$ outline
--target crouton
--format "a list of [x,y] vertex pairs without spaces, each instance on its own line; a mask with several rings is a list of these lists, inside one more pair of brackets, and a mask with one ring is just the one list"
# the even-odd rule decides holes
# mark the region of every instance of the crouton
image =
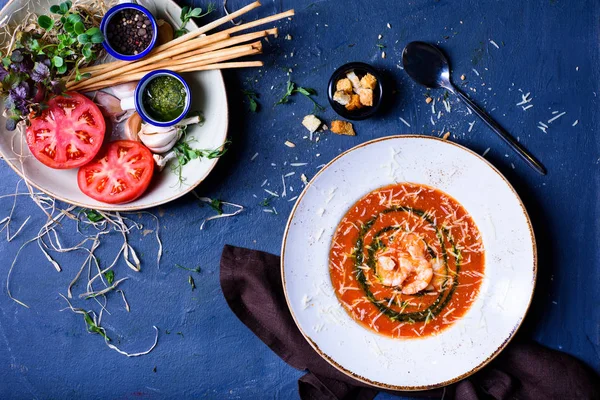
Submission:
[[369,89],[374,90],[376,86],[377,82],[377,79],[372,74],[368,73],[362,77],[360,81],[360,86],[365,89]]
[[374,90],[370,89],[361,88],[359,91],[359,95],[360,103],[364,106],[373,106],[373,91]]
[[337,134],[355,136],[356,134],[351,123],[346,121],[335,120],[331,122],[331,131]]
[[339,90],[334,93],[333,100],[342,105],[346,106],[351,100],[351,95],[344,91],[340,90]]
[[360,80],[356,74],[353,71],[346,73],[346,76],[350,81],[352,85],[354,92],[358,92],[358,91],[360,88]]
[[353,94],[349,103],[345,105],[345,108],[349,111],[351,111],[362,108],[362,105],[360,101],[360,96],[356,94]]
[[312,115],[306,115],[303,119],[302,123],[304,127],[312,133],[313,133],[318,130],[322,123],[316,116]]
[[341,78],[343,79],[338,80],[336,84],[336,89],[337,91],[341,91],[349,93],[352,93],[353,89],[353,87],[352,83],[349,79],[345,78]]

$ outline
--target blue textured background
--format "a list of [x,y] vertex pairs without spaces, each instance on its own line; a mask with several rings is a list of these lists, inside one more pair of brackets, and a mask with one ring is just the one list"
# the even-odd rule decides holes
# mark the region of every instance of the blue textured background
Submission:
[[[64,311],[58,292],[63,292],[85,257],[81,252],[57,257],[65,271],[57,273],[33,244],[22,255],[11,280],[12,293],[32,307],[27,310],[7,298],[5,276],[19,246],[37,231],[46,218],[27,198],[21,198],[15,216],[15,227],[32,215],[23,232],[12,242],[0,239],[2,290],[0,297],[0,398],[297,398],[296,379],[302,374],[286,365],[236,319],[225,303],[218,282],[220,249],[226,243],[278,253],[285,223],[293,203],[281,198],[271,202],[279,214],[266,214],[258,203],[266,196],[260,184],[268,178],[268,189],[281,193],[281,175],[295,170],[296,175],[287,180],[297,195],[301,188],[300,172],[311,177],[318,168],[340,152],[369,139],[397,133],[452,133],[452,139],[480,153],[490,147],[487,158],[507,176],[524,200],[534,224],[539,250],[538,285],[534,302],[520,334],[575,355],[599,371],[599,269],[598,194],[600,158],[598,128],[598,55],[600,34],[597,1],[550,0],[517,2],[472,0],[370,1],[318,1],[264,0],[264,6],[246,17],[253,19],[295,7],[297,14],[293,21],[280,21],[281,35],[265,45],[265,69],[225,73],[230,102],[232,148],[197,193],[245,205],[246,211],[234,218],[214,221],[200,232],[200,222],[213,211],[189,196],[152,211],[160,217],[165,253],[159,270],[153,261],[156,249],[152,236],[135,235],[132,244],[143,257],[142,273],[134,273],[121,263],[116,268],[116,277],[130,276],[123,285],[133,310],[124,312],[119,297],[111,295],[103,324],[124,350],[139,351],[153,343],[152,324],[161,328],[158,347],[148,356],[128,359],[108,349],[99,336],[87,334],[81,317]],[[313,109],[309,100],[296,96],[290,104],[273,107],[283,90],[288,67],[295,82],[319,90],[318,102],[326,106],[325,89],[330,74],[337,66],[350,61],[368,61],[384,72],[394,93],[387,107],[374,119],[356,123],[356,138],[322,134],[319,142],[309,142],[299,121]],[[451,99],[453,111],[430,123],[431,109],[424,101],[425,89],[415,86],[398,66],[403,46],[412,39],[439,43],[451,58],[456,82],[544,162],[550,173],[543,178],[526,166],[455,99]],[[0,166],[0,194],[13,193],[18,178],[3,162]],[[242,87],[260,92],[261,112],[251,115],[240,91]],[[118,235],[105,239],[98,253],[106,261],[119,245]],[[187,282],[188,272],[174,267],[175,263],[203,269],[195,278],[198,289],[192,292]],[[567,112],[544,133],[535,126],[553,117],[552,111]],[[534,107],[526,111],[515,104],[521,101],[521,89],[532,94]],[[12,199],[0,199],[0,219],[9,213]],[[328,121],[335,117],[330,108],[318,115]],[[229,0],[231,10],[245,5],[247,1]],[[375,43],[384,43],[387,57],[383,60]],[[286,162],[308,162],[306,167],[291,168]],[[286,139],[297,144],[293,149],[283,146]],[[95,304],[76,301],[76,305],[94,308]],[[471,133],[466,132],[471,121],[476,121]],[[400,116],[411,124],[410,129],[399,120]],[[151,229],[151,220],[141,219]],[[64,234],[65,242],[76,240]],[[457,78],[465,73],[465,83]]]

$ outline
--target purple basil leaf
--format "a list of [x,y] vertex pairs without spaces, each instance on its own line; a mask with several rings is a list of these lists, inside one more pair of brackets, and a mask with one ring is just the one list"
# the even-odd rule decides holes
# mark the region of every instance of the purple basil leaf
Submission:
[[25,49],[15,49],[11,54],[11,61],[15,63],[19,63],[24,60],[23,50]]
[[9,73],[4,67],[0,67],[0,81],[3,81],[9,74]]
[[11,90],[15,99],[20,99],[24,100],[28,98],[29,96],[30,91],[30,87],[28,83],[24,81],[18,84],[15,88]]
[[31,73],[31,77],[33,81],[38,82],[42,82],[48,78],[50,74],[50,70],[48,66],[41,62],[36,62],[33,70]]
[[59,95],[65,91],[65,88],[63,82],[59,80],[55,81],[51,81],[50,83],[51,89],[54,94]]
[[17,122],[15,119],[9,118],[6,121],[6,129],[9,131],[14,131],[16,128]]

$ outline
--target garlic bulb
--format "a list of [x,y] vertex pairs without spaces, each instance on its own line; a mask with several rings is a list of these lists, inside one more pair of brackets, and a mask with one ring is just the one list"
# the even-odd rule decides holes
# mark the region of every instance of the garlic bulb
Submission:
[[184,119],[176,125],[168,127],[160,127],[145,123],[138,133],[138,138],[148,149],[154,153],[159,154],[165,153],[172,149],[173,147],[181,137],[183,133],[181,127],[201,122],[198,116]]

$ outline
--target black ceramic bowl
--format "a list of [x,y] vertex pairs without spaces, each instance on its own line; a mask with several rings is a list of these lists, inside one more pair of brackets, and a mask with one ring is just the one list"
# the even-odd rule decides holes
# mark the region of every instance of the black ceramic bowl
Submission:
[[[381,75],[371,66],[365,63],[359,62],[353,62],[340,66],[332,75],[328,84],[328,97],[330,105],[337,114],[346,119],[353,120],[362,120],[370,117],[377,112],[382,102],[383,96],[383,85]],[[377,80],[377,84],[373,92],[373,106],[368,106],[355,110],[349,111],[342,105],[332,99],[336,90],[336,84],[338,80],[346,77],[346,73],[353,71],[360,78],[367,73],[371,73]]]

